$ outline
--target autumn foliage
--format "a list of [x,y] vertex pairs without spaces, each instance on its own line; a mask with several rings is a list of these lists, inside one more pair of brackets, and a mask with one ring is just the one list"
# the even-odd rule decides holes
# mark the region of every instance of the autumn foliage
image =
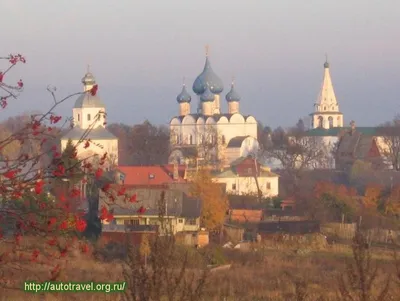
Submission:
[[223,224],[226,214],[228,207],[228,202],[227,197],[224,192],[221,186],[213,181],[211,175],[209,171],[205,169],[200,169],[197,173],[194,178],[191,187],[190,194],[194,197],[199,197],[203,202],[202,206],[201,225],[206,228],[211,230],[219,228]]
[[[71,125],[71,120],[63,118],[54,112],[59,104],[83,93],[97,94],[98,88],[97,84],[91,91],[74,93],[58,101],[54,88],[47,88],[54,102],[50,109],[46,113],[33,115],[13,132],[7,132],[0,135],[0,243],[2,247],[0,251],[0,273],[3,277],[7,277],[8,266],[14,266],[18,264],[21,268],[35,272],[35,264],[40,264],[48,267],[49,273],[48,280],[56,280],[61,270],[63,258],[67,258],[73,244],[82,237],[82,233],[87,229],[87,221],[84,216],[83,206],[85,201],[83,190],[92,179],[101,177],[106,162],[107,154],[98,160],[96,164],[91,163],[91,158],[79,158],[76,150],[78,145],[82,143],[87,148],[91,143],[86,134],[74,145],[70,141],[66,150],[62,153],[57,142],[56,135],[62,131],[68,130]],[[7,82],[9,73],[16,65],[27,63],[22,55],[18,54],[0,58],[4,65],[0,74],[0,105],[4,112],[8,106],[18,102],[18,96],[23,90],[24,83],[21,79],[14,83]],[[79,248],[82,253],[87,253],[89,249],[88,245],[82,240]],[[33,140],[40,147],[35,151],[24,146],[31,145]],[[111,220],[112,216],[102,212],[99,218]],[[15,254],[19,254],[17,264],[15,261]],[[45,156],[52,160],[43,160]],[[27,243],[33,239],[34,243]]]

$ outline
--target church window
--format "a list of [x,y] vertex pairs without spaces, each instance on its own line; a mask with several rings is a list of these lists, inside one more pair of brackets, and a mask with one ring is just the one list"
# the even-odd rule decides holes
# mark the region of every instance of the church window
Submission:
[[269,182],[267,182],[266,185],[267,190],[270,190],[271,188],[271,183]]
[[234,182],[232,185],[232,190],[236,190],[236,184]]
[[91,115],[89,114],[87,114],[87,120],[90,121],[91,119]]
[[77,116],[77,120],[79,123],[80,119],[80,114],[78,112]]
[[190,133],[188,136],[188,144],[191,144],[189,145],[193,144],[193,141],[192,136]]
[[333,118],[331,115],[328,119],[329,124],[329,128],[333,128]]
[[326,106],[324,106],[324,112],[326,110]]
[[318,127],[322,128],[323,126],[323,118],[324,117],[320,116],[318,118]]
[[221,141],[224,146],[226,142],[226,141],[225,137],[226,136],[222,135]]

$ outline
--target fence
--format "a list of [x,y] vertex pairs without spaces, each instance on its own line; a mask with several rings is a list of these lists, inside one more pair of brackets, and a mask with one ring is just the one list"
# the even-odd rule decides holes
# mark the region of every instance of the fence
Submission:
[[[321,226],[321,232],[327,235],[334,235],[341,239],[352,239],[354,236],[357,228],[357,224],[355,223],[348,224],[344,223],[329,223]],[[375,243],[389,243],[393,240],[395,242],[399,240],[400,236],[400,231],[396,231],[387,229],[374,228],[366,231],[366,235],[368,240]]]

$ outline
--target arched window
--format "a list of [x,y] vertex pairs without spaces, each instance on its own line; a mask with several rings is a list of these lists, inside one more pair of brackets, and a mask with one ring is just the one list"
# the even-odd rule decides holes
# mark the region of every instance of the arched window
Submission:
[[320,116],[318,118],[318,127],[322,128],[323,126],[323,118],[324,117]]
[[193,141],[192,136],[190,133],[188,136],[188,144],[191,144],[189,145],[193,144]]
[[329,124],[329,128],[333,128],[333,118],[331,115],[328,119]]
[[91,119],[91,115],[89,114],[87,114],[87,120],[90,121]]
[[77,116],[77,120],[79,123],[80,119],[80,114],[78,112]]
[[224,135],[222,135],[221,140],[222,144],[225,145],[226,141],[226,139]]
[[326,106],[324,106],[324,111],[326,111]]

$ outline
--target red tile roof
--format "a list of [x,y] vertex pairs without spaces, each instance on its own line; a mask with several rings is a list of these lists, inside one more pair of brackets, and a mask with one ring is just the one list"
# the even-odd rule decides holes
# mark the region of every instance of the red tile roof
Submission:
[[165,165],[143,166],[119,166],[118,169],[121,172],[125,174],[124,185],[159,185],[172,183],[177,182],[185,182],[184,177],[185,170],[185,166],[178,166],[178,171],[179,177],[177,181],[174,181],[173,176],[173,165]]

